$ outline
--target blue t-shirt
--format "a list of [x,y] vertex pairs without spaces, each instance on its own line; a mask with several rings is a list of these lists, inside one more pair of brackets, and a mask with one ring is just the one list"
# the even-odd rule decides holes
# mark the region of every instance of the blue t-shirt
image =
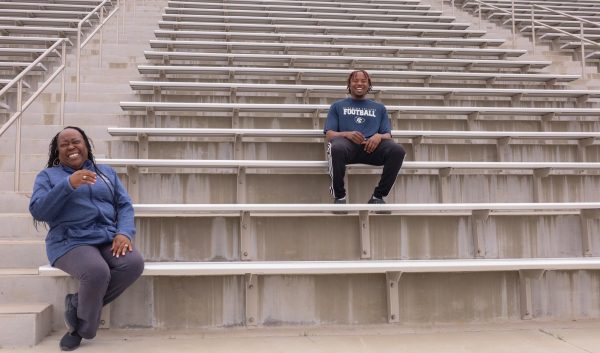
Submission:
[[382,134],[391,133],[391,126],[385,106],[382,104],[369,99],[357,100],[349,98],[334,102],[331,106],[329,110],[324,129],[324,134],[329,130],[338,132],[351,131],[360,131],[367,139],[376,133]]

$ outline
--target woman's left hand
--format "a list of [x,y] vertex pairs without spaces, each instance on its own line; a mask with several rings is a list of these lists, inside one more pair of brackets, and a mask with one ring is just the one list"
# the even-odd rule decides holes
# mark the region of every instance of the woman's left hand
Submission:
[[133,251],[133,247],[131,242],[128,237],[122,234],[117,234],[114,238],[112,245],[112,254],[118,258],[121,255],[125,256],[127,251],[129,251],[129,252]]

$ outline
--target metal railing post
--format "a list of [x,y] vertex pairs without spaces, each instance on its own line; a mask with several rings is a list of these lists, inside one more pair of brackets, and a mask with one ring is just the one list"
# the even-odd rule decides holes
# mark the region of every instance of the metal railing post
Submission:
[[580,28],[581,42],[580,40],[581,46],[580,44],[581,50],[581,54],[582,72],[582,76],[580,77],[584,78],[585,76],[585,67],[586,63],[585,52],[584,31],[584,29],[583,22],[580,22]]
[[512,28],[512,32],[513,48],[517,47],[516,46],[516,32],[515,13],[515,0],[511,0],[511,6]]
[[[14,182],[14,191],[17,192],[19,191],[20,181],[20,164],[21,152],[20,154],[21,146],[21,128],[22,130],[21,118],[16,119],[15,152],[15,159]],[[18,114],[22,113],[23,84],[23,77],[17,83],[17,112]]]
[[[102,67],[103,59],[103,29],[101,29],[105,26],[102,26],[100,30],[100,34],[99,41],[100,39],[99,50],[99,67]],[[103,23],[104,17],[104,9],[103,7],[100,11],[100,23]]]
[[76,100],[79,101],[80,99],[80,70],[81,48],[81,31],[82,23],[81,21],[78,25],[77,39],[76,48]]
[[455,16],[455,5],[454,0],[451,0],[451,6],[452,12],[452,16]]
[[[65,103],[65,97],[66,75],[66,70],[62,68],[61,83],[60,106],[60,125],[63,126],[65,125],[64,119]],[[66,50],[66,44],[67,44],[66,40],[62,42],[61,54],[62,56],[62,64],[63,68],[66,68],[66,59],[67,55]]]
[[478,11],[479,25],[479,29],[483,28],[482,27],[482,3],[480,2],[478,2]]
[[532,36],[533,54],[535,54],[536,50],[535,28],[535,18],[534,7],[532,4],[531,9],[531,20]]

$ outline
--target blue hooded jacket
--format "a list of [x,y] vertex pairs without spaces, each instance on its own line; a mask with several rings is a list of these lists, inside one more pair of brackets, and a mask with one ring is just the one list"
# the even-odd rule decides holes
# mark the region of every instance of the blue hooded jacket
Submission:
[[[57,259],[75,247],[82,245],[98,245],[111,243],[117,234],[123,234],[133,241],[135,235],[134,212],[131,200],[115,172],[111,167],[103,165],[97,165],[102,174],[96,171],[91,161],[87,160],[81,168],[97,172],[96,184],[92,185],[85,184],[76,189],[70,185],[68,178],[76,171],[72,168],[60,165],[42,170],[36,178],[29,207],[30,212],[36,220],[46,222],[50,228],[46,238],[46,250],[49,261],[53,266]],[[113,198],[113,189],[115,193]]]

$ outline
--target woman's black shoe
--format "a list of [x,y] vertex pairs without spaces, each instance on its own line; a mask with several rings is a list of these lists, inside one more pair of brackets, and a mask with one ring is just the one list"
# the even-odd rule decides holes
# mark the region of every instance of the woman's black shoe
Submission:
[[69,332],[75,332],[78,327],[77,307],[74,306],[72,302],[72,298],[76,295],[72,294],[67,294],[65,298],[64,308],[65,308],[64,316],[64,320]]
[[61,350],[64,351],[71,351],[77,349],[80,345],[82,338],[77,332],[72,332],[74,333],[67,332],[61,339],[59,345]]

